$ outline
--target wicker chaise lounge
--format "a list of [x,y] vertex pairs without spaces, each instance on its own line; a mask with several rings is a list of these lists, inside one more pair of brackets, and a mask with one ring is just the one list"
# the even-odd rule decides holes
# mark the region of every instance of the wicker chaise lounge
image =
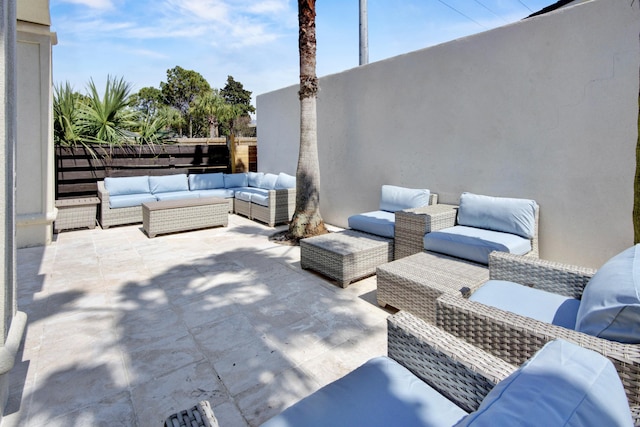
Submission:
[[[558,338],[573,342],[583,347],[599,352],[611,360],[619,373],[632,409],[637,411],[640,404],[640,344],[624,343],[601,338],[561,326],[558,326],[478,302],[472,301],[455,294],[444,294],[436,302],[436,322],[438,326],[462,339],[511,363],[516,364],[522,363],[548,342]],[[519,283],[538,289],[572,298],[581,299],[586,286],[597,271],[593,269],[568,265],[529,257],[493,252],[490,256],[490,279]],[[516,304],[526,302],[517,300]]]

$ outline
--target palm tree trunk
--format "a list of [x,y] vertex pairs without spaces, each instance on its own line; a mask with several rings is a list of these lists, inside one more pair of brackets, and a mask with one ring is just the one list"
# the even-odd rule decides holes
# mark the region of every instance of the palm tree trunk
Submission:
[[318,88],[318,80],[316,74],[316,43],[315,20],[315,0],[298,0],[299,35],[300,71],[300,141],[299,154],[296,177],[296,207],[289,229],[290,234],[297,239],[328,233],[319,210],[320,176],[317,141],[317,119],[316,100]]
[[633,215],[634,237],[634,244],[640,243],[640,93],[639,96],[639,101],[638,124],[638,137],[636,147],[636,168],[634,184],[634,201],[633,210],[632,217]]

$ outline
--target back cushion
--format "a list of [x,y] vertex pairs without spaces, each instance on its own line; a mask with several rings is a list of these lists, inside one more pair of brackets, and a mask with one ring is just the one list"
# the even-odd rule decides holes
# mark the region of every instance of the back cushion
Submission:
[[248,185],[252,187],[260,187],[261,185],[262,180],[264,176],[264,173],[260,172],[248,172]]
[[223,173],[207,173],[205,174],[193,174],[189,175],[189,189],[193,191],[196,190],[204,190],[220,188],[224,188],[224,178]]
[[135,194],[150,193],[149,180],[149,176],[141,176],[137,177],[119,177],[115,178],[109,177],[105,178],[104,182],[106,190],[109,192],[110,196],[124,195]]
[[381,193],[380,210],[390,212],[394,212],[405,209],[411,208],[415,208],[428,205],[429,201],[430,191],[427,189],[414,189],[388,185],[383,185],[381,189]]
[[261,184],[261,188],[269,190],[272,190],[276,188],[276,183],[278,179],[278,175],[277,175],[270,173],[266,173],[263,177]]
[[152,193],[159,193],[183,191],[188,191],[189,189],[187,175],[185,174],[174,174],[176,175],[158,176],[149,176],[149,185]]
[[577,317],[576,330],[609,340],[636,344],[640,344],[640,245],[635,245],[612,258],[603,265],[590,280],[583,293]]
[[626,395],[617,372],[612,363],[600,354],[565,341],[556,340],[546,344],[543,348],[511,375],[496,385],[483,400],[478,410],[462,420],[457,426],[515,426],[528,425],[551,426],[633,426],[631,414]]
[[458,213],[458,224],[462,225],[514,234],[531,239],[535,234],[535,216],[537,205],[536,201],[525,199],[507,198],[486,196],[469,193],[462,193]]
[[280,173],[277,180],[275,185],[275,189],[282,189],[295,188],[296,186],[296,177],[294,176],[289,175],[285,173]]
[[225,189],[226,188],[248,187],[248,175],[245,173],[237,173],[233,174],[224,174]]

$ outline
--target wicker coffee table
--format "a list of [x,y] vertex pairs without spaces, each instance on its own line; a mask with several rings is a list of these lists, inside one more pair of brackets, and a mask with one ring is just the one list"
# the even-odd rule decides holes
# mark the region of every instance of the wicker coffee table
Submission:
[[354,281],[376,273],[376,266],[390,262],[393,258],[393,240],[349,229],[341,231],[300,240],[301,254],[301,268],[306,269],[312,269],[336,281],[344,288]]
[[228,211],[229,205],[226,199],[209,197],[211,198],[199,198],[148,202],[142,204],[143,220],[143,228],[150,238],[160,234],[199,229],[217,226],[228,226]]
[[383,307],[389,305],[400,310],[406,310],[431,323],[435,324],[436,318],[436,300],[444,293],[460,293],[462,288],[467,288],[471,291],[476,289],[489,279],[489,271],[486,266],[431,252],[422,252],[377,267],[377,296],[378,304]]

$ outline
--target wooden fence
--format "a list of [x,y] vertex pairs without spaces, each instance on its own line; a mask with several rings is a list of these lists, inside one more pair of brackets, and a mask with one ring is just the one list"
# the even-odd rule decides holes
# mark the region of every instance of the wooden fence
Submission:
[[172,145],[142,146],[131,146],[107,148],[100,146],[92,147],[97,154],[97,159],[84,147],[68,148],[57,146],[55,151],[56,173],[56,199],[93,196],[97,194],[97,182],[107,177],[114,177],[148,175],[164,175],[184,173],[227,172],[257,171],[257,148],[255,143],[244,143],[248,147],[245,159],[236,156],[235,165],[232,169],[229,150],[225,141],[216,143],[183,143]]

